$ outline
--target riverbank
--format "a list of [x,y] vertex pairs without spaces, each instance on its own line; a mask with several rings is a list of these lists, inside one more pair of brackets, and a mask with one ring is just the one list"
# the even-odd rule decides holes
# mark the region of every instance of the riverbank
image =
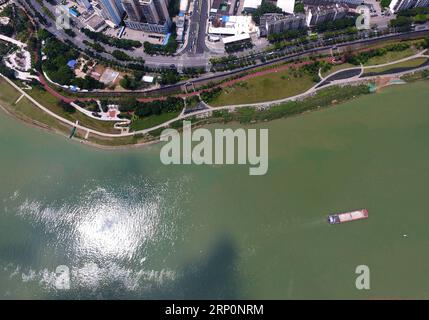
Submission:
[[[212,123],[228,123],[233,122],[245,124],[253,124],[257,122],[264,122],[286,117],[295,116],[311,111],[315,111],[329,107],[336,106],[370,92],[366,84],[357,84],[348,86],[342,86],[340,91],[337,87],[330,87],[322,89],[316,92],[308,97],[298,101],[291,101],[267,108],[256,108],[248,107],[240,108],[231,112],[228,110],[212,110],[211,117],[203,119],[192,118],[184,119],[193,121],[195,126],[200,126]],[[82,130],[78,129],[74,140],[89,146],[104,149],[118,149],[139,148],[159,142],[158,138],[161,131],[161,129],[149,136],[133,136],[113,138],[91,137],[85,140]],[[31,117],[24,112],[20,113],[18,108],[11,103],[6,104],[4,100],[0,99],[3,104],[3,110],[9,114],[29,125],[67,137],[72,128],[64,125],[56,126],[52,125],[55,123],[60,124],[55,119],[43,118],[39,118],[44,112],[33,113],[38,109],[33,106]],[[178,120],[176,123],[172,123],[171,126],[180,129],[182,120]],[[0,81],[0,85],[4,86],[5,82]]]
[[[235,105],[215,107],[189,114],[183,115],[151,128],[124,134],[111,134],[97,131],[79,124],[76,131],[75,140],[90,146],[106,149],[124,149],[132,147],[140,147],[155,143],[164,128],[171,127],[181,129],[183,120],[192,120],[197,127],[208,123],[229,122],[252,123],[271,120],[286,117],[336,105],[364,94],[369,93],[369,84],[378,80],[374,78],[361,78],[357,75],[343,80],[335,81],[330,81],[325,85],[320,85],[326,78],[305,92],[291,97],[274,101],[269,101],[252,104]],[[0,83],[3,92],[8,92],[3,99],[3,106],[7,108],[10,113],[15,113],[15,116],[29,124],[59,133],[68,137],[75,123],[61,117],[44,107],[9,80],[4,78]],[[400,76],[421,72],[420,68],[404,71]],[[20,93],[24,96],[17,106],[13,106]],[[336,75],[331,75],[328,80]],[[21,105],[25,102],[25,108]]]

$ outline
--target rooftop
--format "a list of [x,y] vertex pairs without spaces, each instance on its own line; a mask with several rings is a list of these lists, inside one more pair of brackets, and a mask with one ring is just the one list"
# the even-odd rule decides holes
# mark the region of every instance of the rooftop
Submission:
[[284,11],[282,12],[290,13],[290,14],[294,13],[295,1],[296,0],[277,0],[277,7],[281,8]]

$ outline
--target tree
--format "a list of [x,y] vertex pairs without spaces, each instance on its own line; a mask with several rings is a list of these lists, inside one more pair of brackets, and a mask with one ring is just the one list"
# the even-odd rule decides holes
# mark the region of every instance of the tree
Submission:
[[382,8],[386,8],[390,6],[391,0],[381,0],[380,3],[380,4]]
[[282,13],[282,9],[281,9],[274,4],[265,0],[263,0],[261,4],[255,11],[252,15],[253,20],[258,26],[260,23],[260,18],[263,14],[270,13]]
[[295,5],[294,9],[294,13],[305,13],[304,3],[302,2],[296,2]]
[[0,61],[0,73],[4,75],[6,77],[13,80],[15,79],[15,72],[7,67],[6,66],[3,62],[4,61]]
[[56,70],[50,70],[48,73],[49,78],[54,82],[55,82],[62,85],[68,85],[72,82],[71,81],[75,76],[73,72],[67,65],[63,65]]
[[75,108],[68,103],[64,102],[66,101],[61,100],[58,102],[58,106],[62,107],[64,111],[68,113],[72,113],[76,112]]
[[125,61],[129,61],[133,59],[127,54],[123,51],[119,50],[115,50],[112,52],[112,56],[118,60]]
[[164,71],[161,75],[160,83],[165,85],[166,84],[172,84],[176,83],[180,81],[180,76],[176,70],[166,70],[168,71]]
[[131,90],[135,90],[138,89],[141,84],[136,78],[131,77],[127,75],[125,75],[120,81],[120,85],[125,89]]
[[119,110],[122,112],[129,112],[134,111],[137,107],[139,103],[138,102],[135,98],[131,97],[127,97],[119,101]]
[[397,18],[390,21],[390,26],[392,27],[403,28],[407,28],[411,27],[412,22],[412,18],[407,17],[403,16],[398,16]]

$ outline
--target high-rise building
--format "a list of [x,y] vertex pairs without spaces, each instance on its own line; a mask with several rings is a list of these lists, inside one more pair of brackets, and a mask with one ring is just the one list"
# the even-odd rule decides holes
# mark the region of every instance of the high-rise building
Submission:
[[417,7],[429,7],[429,0],[418,0],[416,6]]
[[161,23],[161,19],[158,13],[154,0],[140,0],[140,2],[144,17],[147,23],[155,24],[159,24]]
[[119,26],[125,13],[125,11],[122,5],[121,0],[99,0],[99,3],[102,9],[102,16],[107,19],[111,21],[114,25]]
[[128,16],[128,19],[135,22],[139,22],[142,21],[143,14],[139,0],[122,0],[122,4]]
[[156,9],[159,17],[161,21],[161,23],[165,23],[166,21],[169,25],[171,22],[167,6],[167,0],[153,0],[155,4]]
[[413,8],[418,7],[428,7],[429,5],[429,0],[392,0],[389,7],[391,11],[395,13],[399,11]]
[[126,26],[133,29],[149,32],[158,33],[168,33],[171,23],[167,7],[167,0],[122,0],[124,8],[128,14],[128,19],[125,20]]

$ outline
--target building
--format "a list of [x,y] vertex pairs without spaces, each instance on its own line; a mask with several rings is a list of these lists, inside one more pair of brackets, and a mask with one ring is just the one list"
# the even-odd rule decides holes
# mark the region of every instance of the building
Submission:
[[247,16],[223,16],[219,18],[212,19],[209,24],[208,33],[211,35],[218,35],[229,36],[241,34],[246,33],[256,33],[257,29],[253,21],[251,15]]
[[188,10],[189,6],[189,0],[180,0],[179,12],[184,13]]
[[261,5],[262,1],[263,0],[244,0],[243,7],[243,11],[246,12],[253,12]]
[[157,24],[142,22],[134,22],[129,20],[125,20],[125,25],[129,28],[145,32],[152,33],[166,34],[169,32],[170,26],[168,23],[162,24]]
[[171,24],[171,20],[169,14],[167,6],[167,0],[152,0],[155,4],[156,10],[160,19],[161,24],[162,23],[166,23]]
[[395,13],[399,11],[405,10],[417,7],[428,7],[429,5],[429,0],[392,0],[389,6],[390,10]]
[[127,13],[127,19],[124,21],[126,26],[132,29],[153,33],[160,33],[165,34],[169,31],[171,24],[171,20],[168,13],[167,4],[166,0],[122,0],[124,8]]
[[127,14],[129,20],[133,21],[138,22],[142,21],[143,15],[139,0],[122,0],[122,4]]
[[182,43],[184,40],[185,21],[185,17],[183,13],[179,13],[179,15],[176,22],[176,38],[177,42]]
[[277,0],[277,7],[281,8],[283,12],[290,13],[288,14],[292,14],[294,13],[295,1],[296,0]]
[[347,14],[349,10],[347,6],[342,4],[336,4],[332,5],[312,7],[307,7],[306,14],[306,22],[307,26],[314,26],[326,22],[344,18]]
[[222,40],[224,44],[225,45],[229,45],[235,43],[240,43],[244,42],[251,41],[251,38],[249,34],[241,34],[239,35],[231,36],[223,38]]
[[77,0],[78,3],[86,9],[88,10],[92,8],[92,6],[90,2],[88,1],[90,0]]
[[94,32],[99,32],[105,29],[107,26],[104,19],[98,15],[96,14],[94,14],[84,21],[85,25],[86,28]]
[[416,6],[417,7],[429,7],[429,0],[418,0]]
[[302,0],[303,4],[306,6],[322,6],[340,4],[344,4],[348,6],[349,7],[356,7],[360,5],[365,1],[363,0]]
[[260,36],[264,37],[272,34],[284,32],[288,30],[295,30],[307,27],[306,26],[306,17],[304,14],[288,15],[272,13],[268,13],[261,16],[260,21]]
[[153,24],[159,24],[161,23],[161,19],[158,13],[156,5],[154,0],[141,0],[140,2],[143,15],[145,19],[145,22]]
[[119,26],[125,13],[125,11],[122,5],[121,0],[99,0],[99,4],[101,8],[101,13],[102,17],[106,19],[111,21],[115,26]]

